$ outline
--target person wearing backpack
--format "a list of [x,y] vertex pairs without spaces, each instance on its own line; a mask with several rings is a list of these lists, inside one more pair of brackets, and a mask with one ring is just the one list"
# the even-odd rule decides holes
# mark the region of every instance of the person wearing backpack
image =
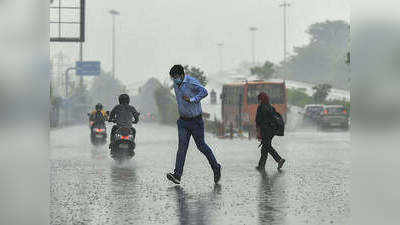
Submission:
[[93,141],[95,137],[95,133],[93,130],[93,128],[105,127],[105,121],[107,121],[108,114],[103,110],[103,105],[100,103],[99,103],[95,105],[95,110],[94,110],[90,113],[88,113],[89,119],[90,137],[92,141]]
[[93,127],[93,125],[97,123],[101,124],[105,124],[105,122],[107,119],[107,114],[103,109],[103,105],[100,103],[99,103],[95,105],[95,110],[92,111],[89,115],[90,126]]
[[280,170],[285,162],[285,161],[276,151],[272,146],[271,142],[275,135],[283,136],[283,130],[282,125],[283,121],[280,115],[276,111],[274,107],[269,103],[269,97],[265,92],[261,92],[258,96],[258,100],[259,104],[257,110],[256,119],[257,135],[259,140],[261,140],[261,156],[258,165],[256,169],[260,171],[264,171],[268,153],[274,158],[274,159],[278,164],[278,170]]
[[113,126],[110,136],[110,143],[109,147],[111,150],[111,147],[114,142],[114,136],[117,131],[119,127],[128,127],[132,130],[132,134],[134,138],[136,134],[136,130],[133,128],[132,124],[138,122],[140,113],[131,105],[128,103],[130,103],[130,99],[129,95],[125,94],[121,94],[118,99],[119,100],[119,104],[114,107],[110,113],[109,117],[109,121],[111,122],[115,122],[117,124]]

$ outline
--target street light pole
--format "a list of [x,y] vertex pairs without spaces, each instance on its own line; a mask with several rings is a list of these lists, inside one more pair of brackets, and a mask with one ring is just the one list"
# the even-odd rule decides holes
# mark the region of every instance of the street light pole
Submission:
[[223,43],[218,43],[217,46],[218,46],[219,54],[220,68],[220,72],[221,74],[223,69],[222,62],[222,51]]
[[113,33],[112,36],[112,76],[115,80],[115,43],[116,39],[115,24],[115,16],[120,15],[120,13],[118,11],[114,10],[110,10],[109,12],[112,16],[112,21],[113,25],[112,32]]
[[[79,50],[80,48],[79,55],[79,60],[82,64],[83,58],[83,42],[79,42]],[[83,89],[83,76],[80,76],[79,85],[82,92]]]
[[250,27],[249,30],[251,31],[252,37],[252,63],[254,67],[255,65],[255,31],[259,30],[258,29],[257,27]]
[[284,58],[283,62],[284,78],[287,79],[286,69],[287,55],[287,36],[286,32],[287,22],[287,15],[286,11],[288,6],[289,8],[291,4],[287,3],[286,0],[284,0],[283,4],[280,5],[280,7],[283,7],[283,46],[284,44],[283,51],[283,58]]
[[69,113],[70,107],[68,97],[69,99],[69,72],[72,70],[76,70],[76,68],[74,67],[69,67],[65,72],[65,84],[66,88],[65,92],[65,96],[67,100],[65,107],[65,122],[67,126],[69,122]]
[[[82,0],[80,6],[82,10],[81,11],[81,15],[80,13],[81,19],[81,36],[79,44],[79,60],[82,64],[83,58],[83,45],[85,34],[85,17],[86,5],[85,0]],[[80,76],[80,77],[79,83],[80,91],[84,91],[83,90],[84,81],[83,76]]]

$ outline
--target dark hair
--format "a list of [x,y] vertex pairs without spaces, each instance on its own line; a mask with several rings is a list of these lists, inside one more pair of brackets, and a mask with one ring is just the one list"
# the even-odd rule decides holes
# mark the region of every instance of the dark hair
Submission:
[[261,92],[258,96],[258,100],[260,100],[262,104],[269,104],[269,99],[268,95],[264,92]]
[[170,70],[170,76],[183,75],[184,75],[184,69],[182,65],[174,65]]

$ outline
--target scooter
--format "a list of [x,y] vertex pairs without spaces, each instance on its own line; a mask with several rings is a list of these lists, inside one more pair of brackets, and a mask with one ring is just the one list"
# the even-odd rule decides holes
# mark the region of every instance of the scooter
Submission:
[[[107,143],[107,131],[104,122],[96,122],[89,120],[90,136],[91,143],[96,146],[99,145],[103,145]],[[107,110],[106,114],[109,115],[109,113]],[[88,113],[89,118],[90,118],[90,114]]]
[[[134,157],[136,144],[135,143],[135,137],[134,128],[132,127],[119,127],[114,136],[114,140],[111,146],[110,156],[116,161],[120,163],[126,160],[129,160]],[[135,125],[138,121],[132,121]],[[111,121],[109,122],[114,122],[115,124],[115,121]]]
[[98,145],[102,145],[106,144],[107,140],[107,134],[106,127],[104,124],[96,123],[92,125],[91,130],[91,135],[90,140],[91,138],[91,143],[96,146]]

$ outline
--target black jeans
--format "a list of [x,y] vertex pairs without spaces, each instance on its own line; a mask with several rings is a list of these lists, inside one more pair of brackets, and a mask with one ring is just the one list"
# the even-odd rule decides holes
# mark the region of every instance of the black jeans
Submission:
[[272,146],[271,144],[273,136],[265,136],[267,137],[263,137],[262,142],[261,152],[261,156],[259,162],[259,167],[264,168],[265,168],[266,161],[268,156],[268,153],[271,154],[274,159],[277,163],[282,159],[276,151]]

